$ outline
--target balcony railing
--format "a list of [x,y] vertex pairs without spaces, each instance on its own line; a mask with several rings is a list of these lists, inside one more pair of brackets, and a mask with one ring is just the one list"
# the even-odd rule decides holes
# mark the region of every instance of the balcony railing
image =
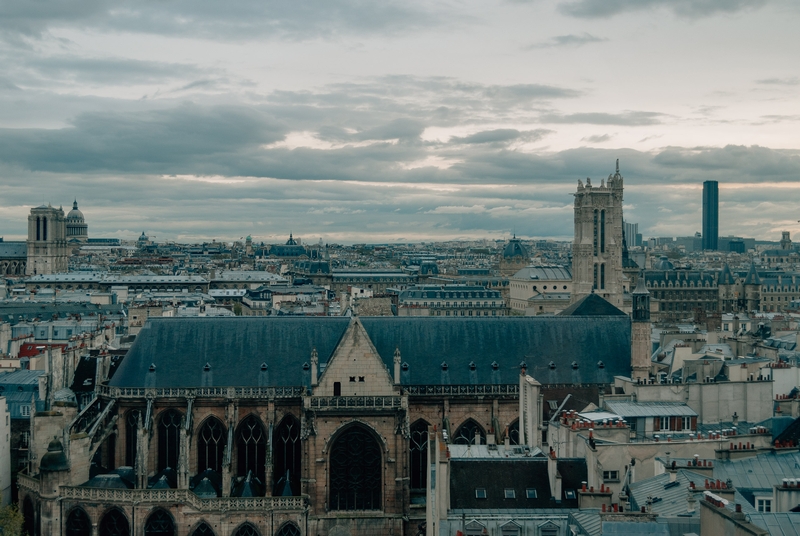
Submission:
[[99,395],[114,398],[143,398],[147,397],[162,398],[216,398],[257,399],[300,398],[306,391],[305,387],[292,386],[286,387],[281,386],[273,387],[210,387],[188,388],[153,388],[131,387],[114,387],[106,385],[97,385],[97,391]]
[[490,385],[483,384],[479,385],[415,385],[403,387],[410,396],[428,396],[432,395],[453,396],[461,396],[508,395],[519,396],[519,386],[515,384],[505,385]]
[[35,493],[39,494],[41,488],[39,479],[38,479],[21,472],[17,474],[17,483],[20,488],[26,491]]
[[371,410],[388,409],[399,409],[407,407],[403,402],[403,397],[397,396],[343,396],[335,397],[310,397],[309,407],[314,410],[356,409],[367,409]]

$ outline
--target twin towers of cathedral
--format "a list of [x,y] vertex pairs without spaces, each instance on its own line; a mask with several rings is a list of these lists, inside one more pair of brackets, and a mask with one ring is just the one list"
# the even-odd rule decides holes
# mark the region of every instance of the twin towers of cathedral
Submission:
[[638,284],[631,294],[631,303],[624,303],[625,291],[623,264],[623,252],[625,248],[623,232],[623,178],[619,170],[619,159],[616,160],[616,172],[600,182],[600,186],[593,186],[590,179],[586,178],[586,184],[579,180],[574,203],[574,233],[572,267],[573,286],[571,301],[576,302],[591,294],[597,294],[619,309],[630,311],[632,322],[632,378],[637,379],[647,379],[650,361],[650,297],[643,277],[638,277]]

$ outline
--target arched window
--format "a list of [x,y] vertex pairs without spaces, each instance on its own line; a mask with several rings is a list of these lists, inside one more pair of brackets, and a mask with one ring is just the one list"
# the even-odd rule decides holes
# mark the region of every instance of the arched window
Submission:
[[173,469],[177,469],[180,449],[180,429],[182,416],[180,412],[171,409],[162,413],[159,423],[158,446],[158,470],[161,471],[168,467]]
[[66,536],[91,536],[92,529],[91,522],[85,511],[82,508],[78,507],[72,510],[67,518],[66,527]]
[[222,471],[223,452],[225,445],[226,432],[223,424],[216,417],[209,417],[199,430],[197,438],[197,474],[209,469],[221,473]]
[[276,532],[276,536],[300,536],[301,534],[299,527],[295,524],[291,522],[287,522]]
[[292,496],[300,496],[301,455],[300,421],[292,415],[286,415],[273,433],[272,441],[273,443],[274,495],[279,496],[284,494],[287,472]]
[[32,536],[38,536],[38,531],[36,531],[36,516],[33,502],[29,496],[26,496],[23,502],[23,527],[27,535]]
[[411,489],[425,489],[427,484],[428,458],[428,423],[423,420],[418,420],[411,426],[410,433],[410,479]]
[[191,536],[215,536],[213,530],[207,523],[203,522],[191,533]]
[[248,523],[244,523],[243,525],[239,526],[237,530],[233,534],[233,536],[260,536],[258,531],[252,524]]
[[467,419],[457,430],[454,436],[452,443],[457,444],[476,444],[476,433],[479,438],[480,444],[484,444],[486,437],[485,431],[483,429],[477,422],[472,419]]
[[330,455],[330,510],[381,510],[382,462],[382,455],[380,445],[370,432],[362,426],[355,425],[349,428],[338,437],[333,444]]
[[508,430],[509,440],[511,445],[520,445],[519,428],[519,419],[517,419],[509,425]]
[[99,528],[99,536],[130,536],[129,524],[127,518],[123,512],[117,508],[113,508],[102,517]]
[[157,509],[147,519],[144,532],[145,536],[175,536],[175,529],[173,521],[169,513],[162,509]]
[[265,480],[266,444],[266,437],[263,424],[256,416],[251,414],[243,420],[239,426],[237,434],[237,467],[239,476],[246,476],[250,470],[263,484]]
[[125,421],[125,466],[135,467],[137,448],[137,438],[138,422],[141,414],[138,409],[133,409],[128,411]]

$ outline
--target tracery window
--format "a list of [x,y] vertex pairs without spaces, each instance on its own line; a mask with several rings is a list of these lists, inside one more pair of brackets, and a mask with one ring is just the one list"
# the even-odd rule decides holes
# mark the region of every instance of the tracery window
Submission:
[[193,531],[191,536],[215,536],[213,530],[207,523],[203,522]]
[[266,446],[266,437],[263,425],[257,417],[251,414],[243,420],[239,426],[237,437],[237,464],[239,476],[246,476],[250,470],[263,484],[265,480]]
[[275,489],[274,495],[282,495],[283,486],[278,484],[283,484],[288,472],[288,477],[293,496],[300,496],[301,456],[300,421],[292,415],[286,415],[272,434],[274,471],[273,476]]
[[248,523],[245,523],[238,528],[233,534],[233,536],[260,536],[256,528],[252,525]]
[[197,455],[197,474],[209,469],[221,473],[226,434],[224,425],[216,417],[211,417],[207,419],[198,432],[197,441],[198,454]]
[[517,419],[510,424],[508,429],[509,441],[511,445],[520,445],[519,428],[519,419]]
[[428,423],[423,420],[418,420],[411,426],[410,433],[410,477],[411,489],[425,489],[427,484],[428,458]]
[[477,422],[472,419],[468,419],[457,429],[452,442],[455,444],[476,444],[476,434],[478,435],[480,444],[485,444],[486,435],[483,429]]
[[174,524],[170,515],[164,509],[158,509],[149,516],[145,525],[145,536],[174,536],[175,532]]
[[85,511],[82,508],[78,507],[72,510],[67,518],[66,527],[66,536],[91,536],[91,522]]
[[158,446],[158,470],[161,471],[168,467],[173,469],[177,469],[180,447],[180,429],[182,417],[181,413],[171,409],[163,412],[159,423]]
[[331,449],[330,460],[330,489],[329,506],[331,510],[381,510],[382,458],[380,446],[374,437],[362,426],[354,425],[343,432],[335,441]]
[[129,524],[127,518],[123,512],[117,508],[113,508],[103,516],[99,528],[99,536],[130,536]]
[[300,536],[301,534],[299,527],[295,524],[291,522],[287,522],[276,532],[276,536]]

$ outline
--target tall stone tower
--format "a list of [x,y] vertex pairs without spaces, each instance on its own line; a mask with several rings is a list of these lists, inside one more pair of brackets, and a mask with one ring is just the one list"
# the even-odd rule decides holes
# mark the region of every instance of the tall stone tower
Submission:
[[574,206],[574,234],[572,267],[573,279],[573,289],[571,299],[573,303],[593,292],[601,296],[618,308],[623,309],[623,274],[622,267],[623,231],[623,178],[619,171],[619,160],[617,160],[616,173],[608,177],[607,182],[602,180],[599,187],[593,187],[588,177],[585,186],[579,179]]
[[650,300],[650,294],[646,286],[644,272],[638,276],[638,283],[631,296],[632,302],[631,318],[632,322],[631,331],[631,363],[632,371],[631,375],[633,380],[642,379],[647,380],[649,376],[652,346],[651,339]]
[[43,275],[68,272],[68,250],[66,238],[66,220],[64,212],[61,208],[57,209],[49,205],[32,208],[28,219],[27,260],[26,275]]

